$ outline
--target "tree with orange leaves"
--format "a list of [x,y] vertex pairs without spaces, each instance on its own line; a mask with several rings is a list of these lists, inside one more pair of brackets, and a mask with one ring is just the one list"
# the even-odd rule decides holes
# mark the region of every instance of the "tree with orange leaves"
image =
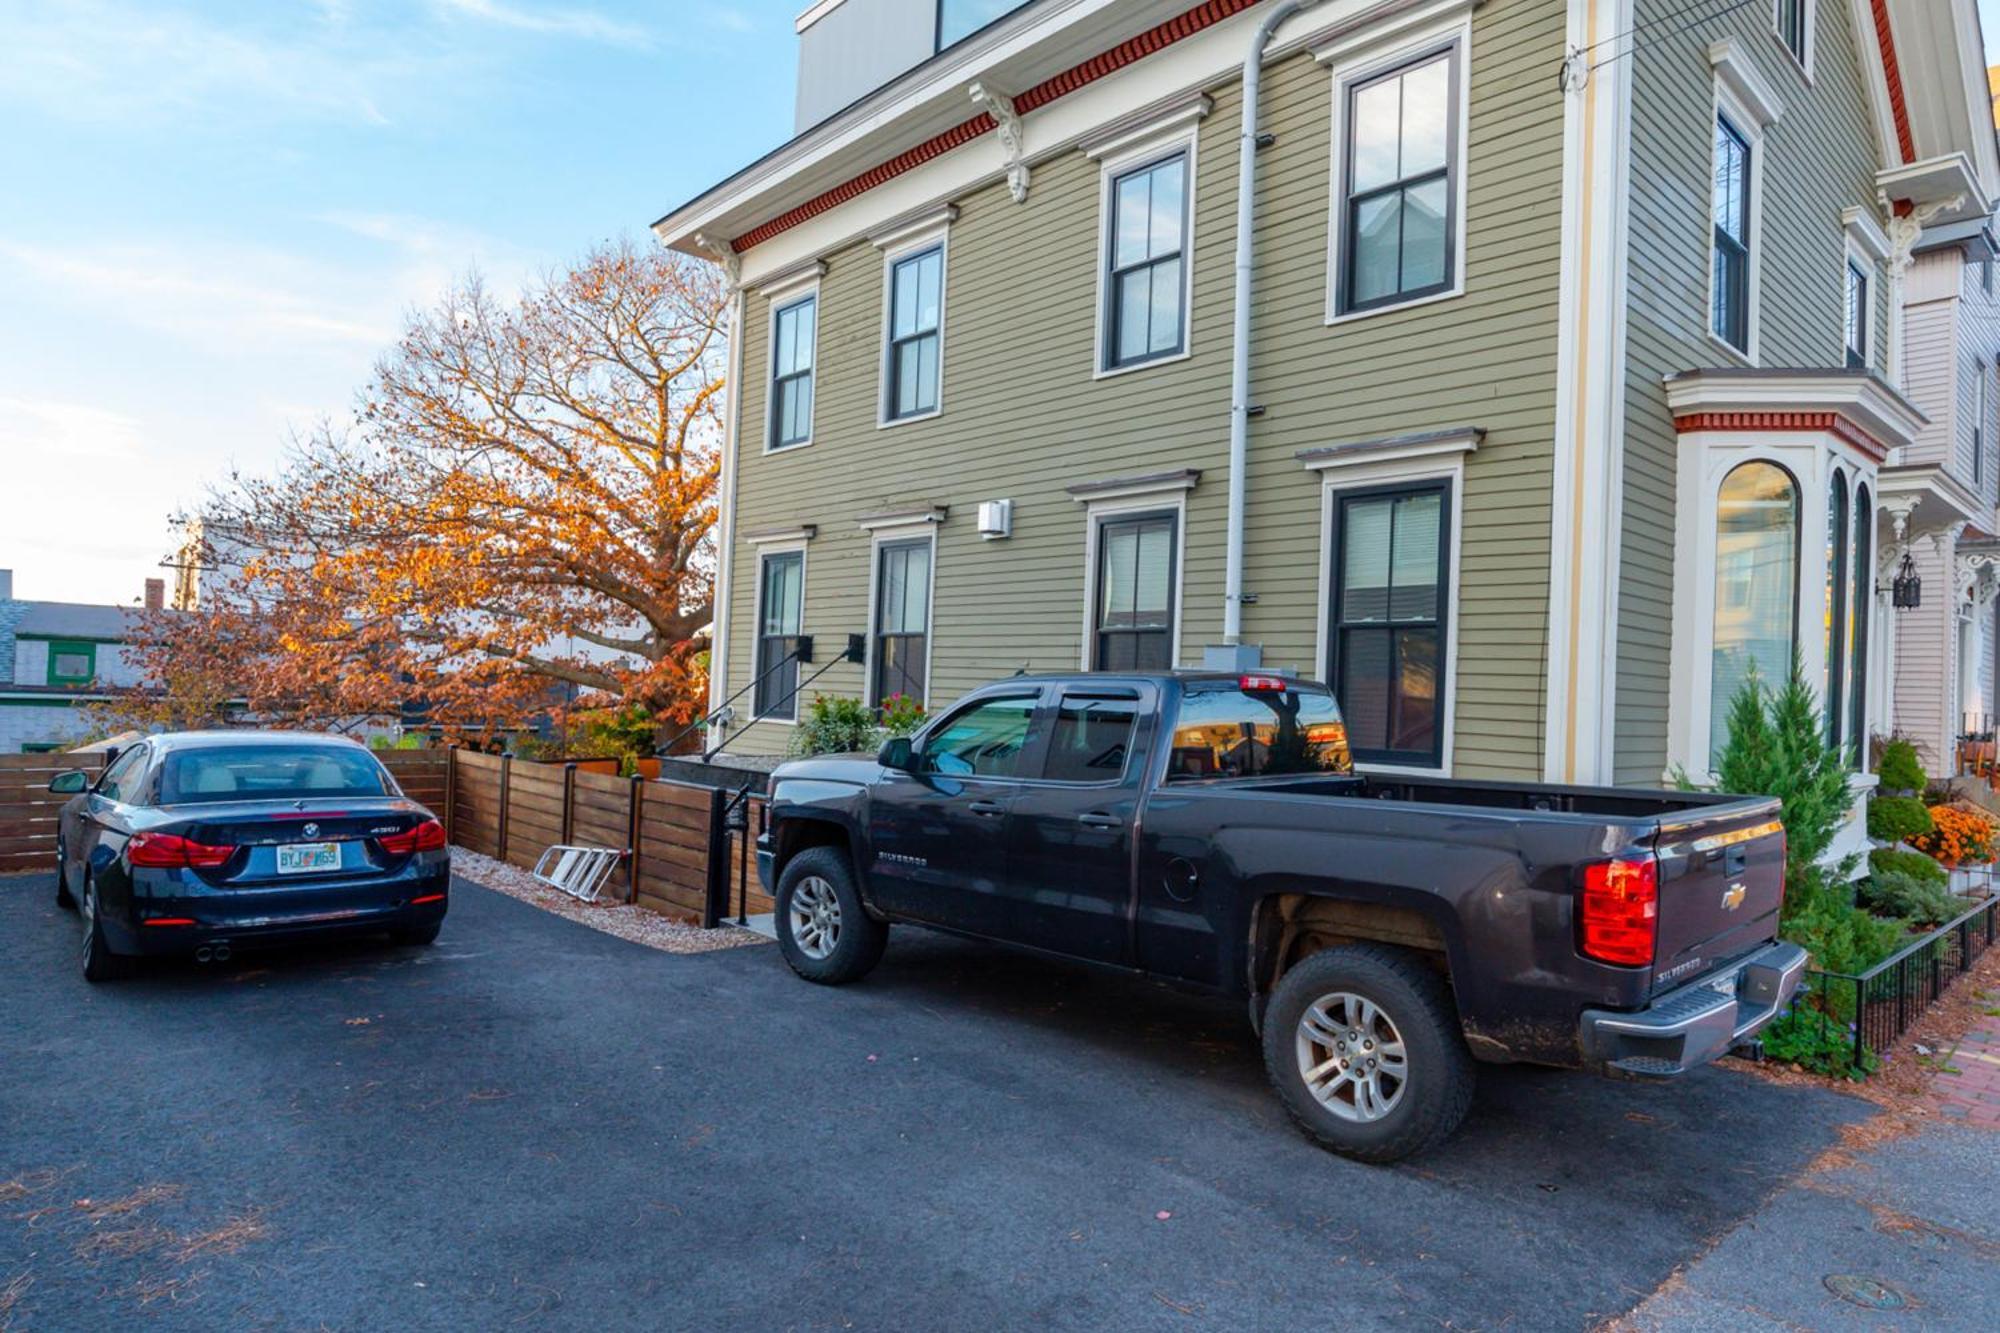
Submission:
[[200,613],[157,616],[136,652],[156,680],[179,653],[205,656],[207,640],[225,638],[242,646],[242,701],[257,719],[316,724],[422,706],[426,719],[460,735],[481,735],[581,703],[644,706],[664,733],[695,718],[705,686],[705,655],[695,633],[709,621],[723,361],[723,282],[714,268],[659,250],[614,242],[506,302],[474,276],[451,289],[433,310],[414,315],[398,345],[380,361],[350,426],[323,425],[296,441],[275,476],[233,476],[209,498],[205,526],[230,533],[245,557],[231,585]]

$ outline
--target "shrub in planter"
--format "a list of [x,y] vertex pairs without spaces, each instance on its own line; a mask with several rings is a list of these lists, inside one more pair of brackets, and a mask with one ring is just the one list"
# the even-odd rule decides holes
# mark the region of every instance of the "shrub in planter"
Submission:
[[1894,869],[1879,869],[1861,883],[1857,892],[1860,903],[1881,916],[1907,919],[1923,927],[1935,927],[1955,917],[1967,904],[1942,884]]
[[1801,1005],[1768,1025],[1758,1037],[1767,1058],[1795,1064],[1811,1072],[1861,1082],[1879,1066],[1879,1060],[1871,1049],[1856,1043],[1852,1027],[1844,1021],[1836,1021],[1820,1011]]
[[1788,893],[1782,936],[1805,947],[1818,970],[1846,975],[1856,975],[1891,955],[1904,942],[1910,926],[1906,920],[1879,916],[1849,903],[1845,883],[1828,883],[1822,873],[1815,873],[1796,899]]
[[869,752],[878,748],[880,734],[870,710],[858,700],[850,697],[817,695],[797,723],[788,748],[793,756]]
[[1893,738],[1884,745],[1876,770],[1882,792],[1915,795],[1924,791],[1929,786],[1929,778],[1919,762],[1915,745],[1907,739]]
[[926,719],[926,711],[921,702],[899,693],[884,700],[879,709],[881,730],[889,737],[909,736],[919,729]]
[[1870,800],[1867,815],[1868,834],[1876,840],[1893,844],[1905,842],[1933,832],[1934,822],[1929,809],[1916,796],[1884,796]]
[[1935,860],[1922,852],[1893,847],[1875,849],[1868,854],[1871,870],[1877,874],[1894,873],[1943,888],[1949,886],[1950,873]]

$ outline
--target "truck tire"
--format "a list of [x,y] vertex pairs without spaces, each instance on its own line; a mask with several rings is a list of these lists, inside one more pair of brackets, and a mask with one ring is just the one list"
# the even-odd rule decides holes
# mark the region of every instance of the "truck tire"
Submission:
[[1363,944],[1333,948],[1306,958],[1281,977],[1267,1009],[1262,1038],[1267,1072],[1283,1103],[1308,1134],[1337,1153],[1365,1162],[1386,1163],[1425,1151],[1452,1134],[1469,1110],[1475,1084],[1474,1066],[1446,983],[1406,950]]
[[787,862],[779,878],[774,924],[781,951],[788,965],[803,979],[826,985],[846,984],[864,976],[878,964],[886,944],[888,926],[866,914],[848,855],[841,847],[819,846],[804,850]]

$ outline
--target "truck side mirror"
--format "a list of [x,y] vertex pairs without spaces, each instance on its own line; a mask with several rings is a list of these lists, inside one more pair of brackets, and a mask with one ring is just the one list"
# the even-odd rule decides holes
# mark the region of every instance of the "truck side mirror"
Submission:
[[879,765],[885,769],[906,772],[914,772],[915,761],[912,743],[909,737],[892,737],[885,741],[878,752],[877,760]]
[[49,782],[48,791],[57,794],[74,794],[84,792],[90,785],[90,776],[81,770],[70,770],[57,775]]

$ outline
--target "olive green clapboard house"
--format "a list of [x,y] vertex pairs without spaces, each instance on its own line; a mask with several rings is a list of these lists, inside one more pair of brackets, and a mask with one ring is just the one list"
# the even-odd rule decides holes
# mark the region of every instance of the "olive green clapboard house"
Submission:
[[[1984,224],[2000,180],[1986,104],[1973,0],[1207,0],[822,0],[799,17],[798,137],[657,222],[666,244],[723,262],[735,284],[713,702],[745,691],[714,739],[741,754],[782,749],[801,709],[793,685],[863,634],[867,661],[835,664],[802,693],[918,697],[935,711],[972,686],[1021,670],[1261,664],[1331,681],[1364,765],[1466,775],[1657,783],[1670,765],[1706,770],[1716,704],[1753,664],[1769,672],[1796,651],[1828,687],[1843,738],[1883,730],[1887,601],[1874,593],[1883,471],[1925,426],[1901,384],[1900,287],[1914,247],[1939,228]],[[1246,69],[1258,68],[1254,147],[1243,152]],[[1254,286],[1238,304],[1244,221]],[[786,662],[800,634],[815,641],[811,667]]]

